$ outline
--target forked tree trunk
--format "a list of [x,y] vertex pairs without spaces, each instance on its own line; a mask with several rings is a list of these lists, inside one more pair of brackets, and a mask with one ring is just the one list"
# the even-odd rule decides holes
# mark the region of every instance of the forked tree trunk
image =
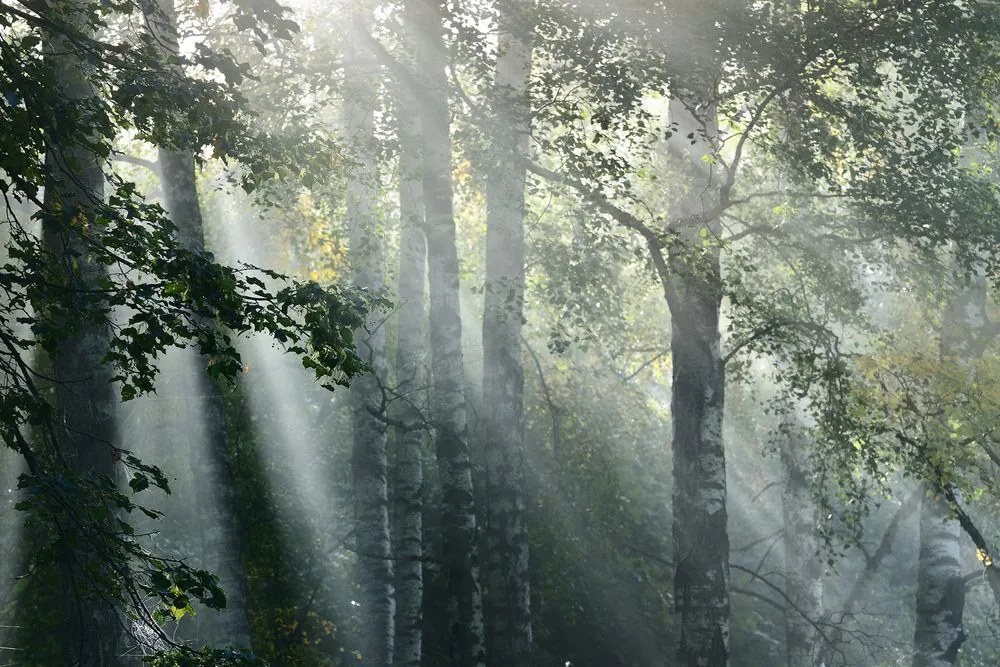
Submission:
[[[401,225],[398,296],[399,300],[396,377],[397,390],[402,398],[397,416],[401,424],[396,441],[395,491],[396,627],[394,663],[395,667],[420,667],[422,654],[423,550],[423,478],[422,457],[426,433],[423,423],[427,406],[426,396],[428,379],[426,346],[427,318],[425,289],[427,250],[423,227],[423,197],[419,153],[419,123],[413,114],[401,113],[399,121],[400,147],[400,207]],[[400,111],[412,108],[413,97],[404,91],[400,95]]]
[[[192,443],[190,455],[196,490],[196,502],[200,514],[202,562],[198,564],[218,576],[226,595],[226,608],[218,612],[207,611],[198,616],[199,641],[224,646],[251,647],[246,576],[242,560],[243,548],[235,492],[235,481],[228,455],[228,433],[223,400],[219,387],[205,372],[206,358],[185,356],[188,363],[183,366],[182,393],[195,402],[189,409],[199,412],[204,429],[202,444]],[[176,227],[176,237],[182,247],[197,252],[205,252],[205,230],[198,197],[194,154],[189,150],[177,150],[165,147],[158,150],[160,177],[165,209]],[[166,60],[175,58],[178,52],[177,23],[173,0],[158,0],[155,10],[148,15],[150,29]],[[184,75],[177,65],[168,63],[178,77]],[[215,326],[210,321],[203,321],[204,326]]]
[[432,381],[431,416],[441,481],[442,503],[443,558],[448,584],[447,614],[448,618],[449,664],[455,667],[480,667],[486,663],[482,604],[476,543],[476,520],[467,430],[459,289],[459,270],[452,199],[450,121],[446,70],[447,58],[439,5],[432,0],[406,0],[407,23],[415,46],[417,67],[424,93],[420,104],[426,237],[428,246],[430,335]]
[[[353,431],[352,474],[355,509],[355,537],[360,598],[362,662],[373,667],[388,667],[393,661],[395,606],[388,512],[386,397],[383,393],[387,376],[384,329],[377,321],[371,320],[355,334],[359,353],[373,368],[373,372],[354,379],[350,390]],[[346,201],[350,238],[350,262],[353,283],[379,294],[383,287],[382,263],[383,259],[376,204],[379,195],[375,146],[374,119],[377,96],[374,77],[375,71],[357,40],[347,39],[345,58],[345,127],[355,166],[348,181]]]
[[525,522],[524,386],[521,343],[524,291],[524,260],[525,166],[530,130],[530,102],[528,90],[531,67],[531,50],[520,2],[503,2],[500,9],[498,55],[496,66],[492,157],[487,177],[487,218],[483,332],[483,391],[480,429],[486,464],[486,546],[487,634],[490,664],[499,667],[528,667],[531,663],[532,628],[530,612],[529,545]]
[[[97,482],[101,477],[115,478],[114,419],[117,397],[112,383],[113,369],[103,361],[110,343],[107,327],[90,323],[72,337],[63,341],[51,356],[55,393],[56,436],[63,456],[77,474],[86,481]],[[48,175],[44,194],[43,241],[54,262],[53,277],[70,290],[73,309],[79,309],[81,318],[88,309],[87,290],[97,289],[106,274],[105,267],[95,261],[81,234],[87,234],[99,243],[101,230],[94,216],[94,206],[103,201],[105,178],[96,156],[73,141],[71,129],[70,137],[53,135],[45,158]],[[80,539],[62,566],[65,580],[63,617],[66,631],[61,637],[65,665],[92,667],[118,664],[124,643],[113,602],[93,595],[87,583],[95,578],[114,578],[109,566],[85,539]],[[62,91],[66,109],[52,109],[53,117],[71,118],[87,112],[87,104],[97,95],[86,77],[86,67],[69,38],[51,33],[45,37],[44,53],[54,72],[54,87]],[[58,17],[71,25],[82,22],[84,7],[68,10]],[[109,507],[108,531],[112,530],[113,509]],[[83,134],[86,123],[85,117],[75,131]]]

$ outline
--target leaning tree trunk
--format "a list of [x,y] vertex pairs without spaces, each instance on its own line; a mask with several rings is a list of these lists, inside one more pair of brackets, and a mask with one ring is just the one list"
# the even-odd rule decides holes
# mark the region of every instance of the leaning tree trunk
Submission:
[[451,665],[455,667],[478,667],[485,664],[485,643],[476,538],[476,520],[467,431],[459,292],[459,271],[452,197],[451,168],[450,113],[448,103],[447,56],[439,7],[433,0],[407,0],[407,20],[415,46],[417,68],[422,80],[423,93],[420,105],[425,211],[425,227],[428,249],[432,391],[431,416],[441,480],[442,502],[443,559],[448,583],[447,615]]
[[[188,362],[182,369],[182,393],[198,402],[191,409],[200,411],[204,430],[202,444],[192,443],[190,452],[201,531],[202,566],[218,576],[226,594],[226,608],[217,613],[205,613],[198,619],[199,640],[214,644],[247,648],[251,646],[246,576],[242,560],[243,548],[235,494],[235,479],[228,456],[228,433],[223,399],[219,387],[204,370],[206,360],[186,358]],[[177,239],[182,247],[195,252],[205,252],[205,235],[196,182],[195,158],[189,146],[181,150],[162,146],[158,152],[160,178],[165,209],[175,226]],[[173,0],[159,0],[148,17],[152,35],[160,47],[168,69],[180,78],[185,75],[173,60],[178,54],[176,15]],[[204,320],[202,326],[215,326],[212,322]]]
[[395,528],[396,631],[394,657],[394,667],[420,667],[422,654],[423,600],[423,477],[422,458],[426,432],[424,425],[428,376],[425,346],[427,319],[425,286],[427,262],[427,250],[423,227],[423,196],[418,145],[420,134],[418,120],[404,111],[412,107],[412,96],[403,90],[400,95],[400,189],[399,196],[401,228],[398,285],[397,295],[399,299],[396,377],[397,390],[402,398],[397,418],[401,426],[398,432],[394,486]]
[[[370,322],[355,334],[359,353],[373,368],[373,372],[354,379],[350,390],[353,430],[352,473],[355,510],[354,531],[357,555],[357,571],[360,595],[362,661],[374,667],[387,667],[393,663],[394,620],[395,608],[388,514],[386,404],[382,389],[386,386],[385,333],[381,325]],[[375,145],[374,119],[377,96],[372,65],[366,61],[360,44],[350,38],[345,46],[345,128],[355,164],[348,182],[346,196],[347,215],[350,232],[350,261],[353,283],[378,294],[383,289],[382,252],[375,205],[379,195]]]
[[822,642],[816,623],[822,616],[823,590],[822,579],[823,569],[817,530],[816,508],[811,495],[808,477],[810,465],[806,444],[803,440],[801,425],[792,408],[782,425],[780,454],[784,475],[782,502],[784,533],[785,573],[785,592],[787,599],[785,607],[786,653],[788,667],[815,667],[821,664]]
[[[942,490],[938,485],[945,480],[925,485],[920,514],[920,533],[913,667],[950,667],[956,663],[959,649],[966,637],[963,626],[964,594],[965,589],[960,564],[960,545],[961,527],[948,500],[941,496]],[[939,355],[942,364],[961,364],[970,362],[981,354],[985,339],[983,330],[987,323],[986,310],[986,278],[978,274],[969,287],[953,295],[945,312],[940,334]]]
[[[79,320],[63,324],[70,327],[85,319],[92,307],[103,307],[88,298],[88,290],[98,290],[107,269],[95,260],[84,234],[95,243],[100,242],[100,223],[94,219],[94,207],[103,201],[105,178],[97,157],[82,144],[88,125],[88,105],[96,96],[74,44],[63,35],[51,34],[45,37],[44,53],[54,72],[54,88],[61,90],[66,108],[49,110],[64,125],[51,135],[45,160],[48,179],[45,186],[42,231],[44,245],[53,258],[53,278],[67,288],[71,307]],[[112,382],[113,368],[103,360],[109,348],[109,332],[106,324],[86,323],[69,338],[62,341],[51,357],[55,394],[56,437],[64,459],[84,481],[96,484],[104,477],[115,479],[114,418],[117,399]],[[63,592],[65,632],[61,637],[65,664],[81,667],[116,665],[122,652],[122,636],[114,604],[104,597],[92,595],[87,580],[115,577],[106,560],[101,558],[86,535],[81,537],[63,565],[66,586]],[[81,8],[66,12],[61,17],[69,26],[86,21]],[[112,532],[113,508],[108,507],[107,530]]]
[[524,385],[520,335],[523,316],[524,270],[525,161],[530,131],[529,87],[531,52],[518,3],[502,3],[500,16],[492,159],[487,177],[487,218],[483,332],[483,389],[480,431],[482,435],[486,466],[487,529],[486,590],[489,663],[497,667],[528,667],[531,663],[532,633],[528,568],[529,546],[525,517],[524,405],[523,400]]
[[[673,379],[671,407],[673,423],[673,528],[675,568],[674,589],[675,608],[679,622],[678,664],[685,667],[724,667],[729,661],[729,543],[727,529],[725,456],[722,433],[725,383],[725,372],[721,354],[719,322],[722,292],[719,239],[721,230],[718,218],[708,220],[705,214],[716,202],[717,184],[712,182],[702,157],[711,150],[708,144],[717,134],[717,122],[711,109],[696,119],[685,105],[674,99],[670,104],[671,120],[679,128],[673,140],[684,153],[694,180],[687,193],[676,201],[670,218],[678,223],[679,242],[671,249],[670,265],[672,292],[670,300]],[[685,138],[689,133],[698,138],[691,146]]]

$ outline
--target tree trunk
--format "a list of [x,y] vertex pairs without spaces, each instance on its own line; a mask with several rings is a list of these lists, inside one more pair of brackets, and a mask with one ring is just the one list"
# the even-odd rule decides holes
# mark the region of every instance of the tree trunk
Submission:
[[408,22],[416,49],[417,70],[421,75],[425,95],[420,104],[425,208],[425,227],[428,249],[432,390],[431,417],[440,472],[442,496],[443,557],[448,583],[448,640],[451,647],[449,661],[456,667],[478,667],[486,664],[482,605],[476,544],[476,520],[467,432],[459,293],[459,270],[452,202],[450,120],[446,71],[447,59],[439,6],[431,0],[408,0],[406,7]]
[[[384,328],[378,322],[370,322],[356,333],[358,351],[375,370],[353,380],[350,390],[353,432],[352,475],[355,509],[355,537],[362,631],[361,646],[363,663],[375,667],[387,667],[393,663],[394,620],[395,610],[388,511],[386,399],[382,393],[387,377]],[[345,64],[345,128],[356,164],[348,181],[346,197],[347,215],[350,232],[350,260],[353,283],[377,293],[383,289],[382,252],[376,208],[379,193],[375,146],[374,119],[377,96],[372,65],[364,60],[362,45],[350,39],[346,43]]]
[[916,613],[914,635],[914,667],[950,667],[956,663],[958,651],[966,636],[962,624],[965,585],[960,567],[960,527],[947,501],[925,485],[920,514],[920,534],[918,558],[918,584],[916,596]]
[[[921,505],[915,628],[914,633],[914,667],[946,667],[956,664],[959,649],[966,637],[962,621],[964,606],[964,586],[959,558],[961,527],[950,504],[933,484],[926,484]],[[977,275],[970,286],[953,295],[945,312],[940,334],[939,355],[942,364],[963,364],[981,355],[986,338],[982,330],[986,325],[986,280],[984,275]]]
[[785,477],[782,498],[785,563],[785,592],[788,600],[785,606],[786,653],[788,667],[813,667],[820,664],[823,644],[815,623],[822,618],[823,590],[822,582],[823,562],[819,554],[820,546],[817,536],[817,517],[809,486],[808,475],[810,464],[798,419],[791,412],[782,426],[781,459]]
[[495,106],[493,160],[487,175],[487,220],[483,331],[483,391],[480,432],[483,439],[486,467],[487,531],[486,590],[489,663],[497,667],[526,667],[531,664],[532,633],[529,580],[529,545],[525,519],[524,407],[523,402],[524,383],[521,348],[524,289],[524,205],[525,170],[523,157],[527,154],[530,129],[530,102],[528,93],[531,59],[531,49],[515,3],[502,4],[500,17]]
[[[106,325],[88,324],[72,337],[62,342],[51,358],[55,392],[57,439],[65,460],[82,479],[91,482],[115,477],[114,420],[117,397],[112,383],[113,367],[103,362],[110,342]],[[101,232],[92,208],[103,200],[105,179],[98,158],[84,146],[74,143],[73,132],[84,132],[85,118],[74,128],[61,128],[66,134],[53,136],[45,159],[48,176],[44,194],[43,241],[55,264],[54,274],[72,293],[73,307],[82,316],[90,307],[85,290],[96,289],[107,270],[93,259],[82,233],[99,240]],[[122,636],[114,604],[104,597],[92,595],[87,580],[115,577],[86,537],[80,539],[63,566],[65,580],[64,607],[65,634],[61,637],[66,665],[85,667],[117,664],[122,651]],[[85,66],[71,41],[62,35],[47,34],[43,50],[54,71],[54,85],[63,92],[66,109],[52,111],[55,117],[75,118],[77,113],[86,115],[87,102],[97,95],[86,77]],[[82,7],[58,17],[72,25],[83,22]],[[107,530],[112,530],[113,511],[110,507]]]
[[427,248],[423,228],[423,195],[417,144],[420,136],[419,123],[412,114],[403,113],[414,99],[404,92],[400,95],[400,190],[399,197],[401,221],[398,297],[399,301],[396,378],[397,391],[403,397],[396,417],[402,425],[398,432],[395,476],[396,558],[396,629],[394,665],[398,667],[420,667],[422,654],[423,540],[423,480],[422,457],[425,438],[424,420],[428,377],[425,344],[427,329],[426,293]]
[[[201,529],[202,566],[217,575],[226,593],[226,609],[205,613],[198,618],[199,640],[214,644],[246,648],[251,647],[246,576],[242,560],[243,547],[235,495],[235,479],[228,456],[228,433],[223,400],[218,386],[205,372],[206,359],[184,356],[190,362],[182,368],[184,395],[197,402],[190,408],[199,413],[204,430],[201,443],[193,442],[190,455]],[[204,226],[198,198],[194,155],[189,151],[160,148],[158,152],[160,177],[165,209],[176,227],[176,238],[183,247],[196,252],[205,252]],[[150,28],[166,59],[175,57],[178,49],[175,7],[172,0],[158,0],[156,11],[148,16]],[[178,68],[175,74],[184,76]],[[209,321],[202,325],[213,326]]]
[[[696,177],[687,194],[677,200],[670,219],[680,222],[680,243],[671,248],[670,269],[673,295],[670,300],[671,322],[672,396],[674,488],[673,499],[675,566],[674,595],[679,624],[678,664],[687,667],[725,667],[729,658],[729,543],[727,529],[725,456],[722,434],[725,376],[720,347],[719,317],[722,295],[720,252],[716,240],[721,232],[718,219],[706,219],[704,213],[714,205],[717,184],[712,183],[701,158],[710,151],[707,142],[718,133],[713,111],[709,118],[695,118],[685,106],[675,100],[671,102],[671,120],[679,127],[674,139],[687,154],[690,169]],[[699,138],[690,147],[685,137],[692,132]]]

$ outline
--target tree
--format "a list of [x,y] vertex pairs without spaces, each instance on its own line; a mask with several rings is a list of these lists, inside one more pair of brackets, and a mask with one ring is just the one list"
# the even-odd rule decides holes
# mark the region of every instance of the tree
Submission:
[[[372,321],[358,331],[357,340],[361,353],[374,370],[354,380],[351,387],[353,430],[352,473],[355,501],[355,534],[362,620],[362,658],[372,664],[387,667],[393,663],[393,651],[395,606],[389,529],[386,406],[387,365],[385,355],[385,331],[380,322]],[[357,163],[347,186],[346,206],[350,235],[350,258],[353,283],[377,294],[383,290],[382,264],[383,258],[376,204],[378,197],[378,172],[374,142],[374,117],[377,98],[372,60],[358,38],[347,41],[345,57],[345,130]]]
[[[98,487],[113,488],[116,475],[113,370],[103,362],[109,351],[108,323],[92,319],[51,349],[52,377],[55,393],[53,423],[58,453],[84,482]],[[99,208],[105,197],[105,180],[98,157],[75,141],[71,134],[49,133],[46,139],[44,198],[42,239],[51,262],[49,272],[53,281],[74,295],[69,307],[74,311],[86,313],[89,303],[88,293],[107,281],[107,271],[77,229],[93,229],[92,233],[100,239]],[[64,597],[63,619],[69,629],[63,636],[62,656],[67,664],[83,667],[113,663],[122,652],[122,632],[117,622],[117,600],[104,596],[84,602],[80,580],[97,571],[98,576],[114,576],[105,557],[93,543],[69,543],[61,562],[66,590],[73,592]],[[62,108],[51,110],[57,118],[68,111],[69,104],[82,111],[84,128],[98,103],[86,61],[76,53],[67,35],[51,32],[45,36],[43,50],[53,77],[53,86],[64,94]],[[97,530],[112,531],[114,507],[98,494],[92,494],[100,516]],[[85,26],[85,7],[62,7],[55,19]],[[70,322],[55,320],[55,327],[71,327]],[[35,308],[44,312],[48,304],[36,301]]]
[[431,371],[431,397],[430,412],[441,479],[444,562],[448,584],[448,638],[452,649],[448,664],[458,667],[477,667],[485,664],[483,614],[476,543],[476,519],[469,454],[459,295],[459,273],[452,197],[450,119],[448,104],[447,60],[439,5],[429,0],[407,0],[405,7],[407,27],[415,49],[415,60],[421,88],[420,105],[422,176],[428,263]]
[[[31,234],[18,206],[7,206],[3,219],[9,230],[3,288],[11,309],[32,332],[29,338],[4,321],[0,333],[3,349],[2,437],[27,465],[19,481],[20,503],[37,538],[30,553],[36,573],[54,565],[66,572],[67,634],[61,663],[96,664],[119,658],[120,634],[127,631],[142,650],[171,652],[195,664],[221,664],[251,657],[227,651],[198,652],[175,644],[161,624],[189,613],[193,600],[221,609],[225,596],[213,574],[151,552],[130,521],[130,514],[158,515],[132,497],[150,488],[170,489],[166,475],[113,440],[111,415],[117,402],[154,390],[157,357],[170,347],[193,345],[205,356],[211,376],[233,379],[243,368],[230,336],[255,331],[272,333],[330,388],[366,368],[353,350],[352,335],[370,301],[363,295],[291,280],[271,271],[220,266],[208,255],[180,246],[161,207],[144,201],[135,185],[112,172],[113,142],[123,128],[156,145],[177,147],[178,128],[186,131],[190,147],[211,145],[220,157],[240,157],[253,164],[241,181],[250,190],[276,172],[267,140],[244,125],[240,100],[231,83],[243,71],[232,59],[201,48],[184,63],[220,77],[180,79],[164,68],[161,48],[138,38],[132,48],[121,47],[108,23],[115,11],[139,11],[134,5],[112,6],[81,2],[47,6],[7,5],[0,10],[0,63],[5,85],[0,170],[5,197],[41,208],[44,233],[41,242]],[[235,6],[236,22],[256,29],[260,40],[289,35],[289,23],[276,5]],[[55,373],[39,371],[31,357],[37,349],[48,353]],[[51,390],[38,382],[52,376]],[[116,320],[116,311],[128,314],[125,322]]]
[[396,84],[399,110],[399,169],[400,247],[397,297],[399,301],[396,370],[396,387],[402,401],[396,414],[400,425],[397,432],[394,497],[395,513],[396,600],[397,604],[395,650],[395,667],[420,667],[422,657],[423,599],[423,450],[426,439],[427,384],[428,380],[426,342],[427,330],[426,283],[427,267],[427,245],[424,233],[424,211],[420,156],[420,124],[418,115],[406,113],[416,97],[406,87]]
[[499,7],[499,33],[496,80],[493,162],[486,179],[487,218],[483,329],[483,391],[479,430],[485,452],[486,543],[489,556],[486,563],[488,657],[491,665],[518,667],[530,665],[532,640],[529,577],[529,543],[525,519],[524,388],[520,326],[524,315],[524,275],[525,159],[528,150],[531,110],[528,89],[531,67],[530,28],[524,23],[528,15],[521,3],[502,3]]
[[[184,371],[185,396],[201,397],[194,409],[201,412],[205,430],[205,443],[203,447],[193,442],[191,446],[191,463],[194,476],[202,481],[195,484],[198,508],[203,514],[204,529],[201,534],[203,567],[217,574],[226,587],[226,609],[199,622],[201,636],[222,645],[249,648],[251,643],[248,614],[246,576],[242,561],[243,543],[235,498],[235,480],[228,457],[228,429],[219,385],[210,378],[206,370],[209,360],[186,357],[188,364]],[[205,253],[205,233],[201,208],[198,199],[195,146],[189,146],[183,134],[179,133],[158,149],[158,168],[166,213],[174,224],[176,237],[181,246],[195,253]],[[146,11],[151,41],[161,52],[163,73],[183,80],[184,75],[179,54],[176,10],[172,0],[159,0]],[[203,321],[203,327],[215,326],[212,322]]]

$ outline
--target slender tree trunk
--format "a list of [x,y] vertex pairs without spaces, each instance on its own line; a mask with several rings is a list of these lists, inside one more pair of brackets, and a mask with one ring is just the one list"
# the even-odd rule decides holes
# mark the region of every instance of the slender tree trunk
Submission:
[[[200,640],[216,644],[247,648],[251,646],[246,576],[242,560],[243,548],[235,494],[235,479],[228,456],[228,433],[223,400],[218,386],[204,371],[205,360],[188,358],[189,363],[183,369],[183,394],[196,402],[191,408],[199,412],[204,430],[202,444],[191,443],[191,459],[201,531],[202,566],[218,576],[226,594],[226,609],[204,613],[198,620]],[[196,252],[205,252],[205,232],[198,197],[194,154],[189,151],[160,148],[158,152],[160,177],[165,209],[176,227],[176,236],[182,246]],[[149,15],[149,24],[166,60],[175,57],[178,49],[175,7],[172,0],[158,0],[155,11]],[[178,68],[175,74],[184,76]]]
[[[364,359],[373,366],[374,372],[355,379],[350,389],[353,431],[352,474],[355,508],[355,534],[362,632],[362,659],[366,665],[389,667],[393,661],[394,620],[395,608],[388,511],[386,399],[382,392],[387,376],[384,329],[379,323],[371,322],[356,333],[358,349]],[[345,56],[345,127],[356,164],[347,185],[346,202],[350,236],[350,257],[353,283],[377,293],[383,289],[383,254],[378,232],[377,200],[379,195],[374,132],[374,117],[377,98],[373,66],[367,60],[361,44],[348,39]]]
[[784,474],[782,504],[784,531],[785,575],[785,592],[789,602],[785,607],[786,653],[788,667],[813,667],[819,665],[823,647],[821,638],[815,624],[822,617],[823,591],[822,581],[823,561],[819,556],[820,545],[817,536],[817,517],[809,486],[808,475],[810,467],[806,445],[802,438],[801,425],[791,411],[782,427],[781,458]]
[[[675,566],[674,593],[679,625],[678,664],[687,667],[724,667],[729,661],[729,543],[727,529],[725,454],[722,434],[725,382],[725,371],[721,356],[719,323],[722,289],[719,246],[715,242],[721,232],[718,220],[705,220],[704,212],[714,204],[716,187],[701,158],[710,150],[707,144],[717,133],[717,123],[711,110],[704,112],[711,115],[695,118],[685,106],[675,100],[671,102],[671,120],[679,127],[675,140],[688,155],[690,170],[697,176],[687,195],[677,200],[670,219],[681,222],[679,231],[681,242],[671,250],[670,265],[674,296],[670,299],[673,378],[672,396],[674,488],[673,499]],[[691,131],[699,138],[690,146],[685,138]]]
[[[962,620],[964,605],[964,584],[959,560],[961,527],[949,502],[931,485],[926,484],[920,514],[920,534],[914,639],[914,667],[949,667],[956,663],[959,648],[966,638]],[[956,293],[949,302],[941,328],[939,354],[942,364],[963,364],[981,355],[985,339],[982,329],[986,326],[986,278],[980,275],[975,277],[971,286]]]
[[450,123],[446,70],[447,62],[440,8],[432,0],[406,0],[407,18],[416,49],[417,72],[421,72],[425,94],[420,106],[421,116],[425,226],[428,250],[432,387],[431,414],[442,488],[442,526],[449,595],[447,605],[450,664],[456,667],[478,667],[486,664],[482,605],[476,539],[476,520],[467,431],[459,292],[459,271],[452,197]]
[[[71,338],[62,342],[51,358],[55,390],[57,436],[64,457],[76,473],[89,482],[115,477],[115,407],[118,400],[112,383],[113,369],[103,361],[109,345],[108,327],[90,323]],[[81,233],[99,240],[101,231],[92,211],[103,199],[105,178],[98,160],[90,151],[75,142],[73,128],[62,128],[64,135],[51,137],[45,165],[50,176],[44,192],[43,241],[55,264],[55,274],[73,293],[73,306],[82,316],[88,309],[86,290],[96,288],[107,271],[95,261]],[[85,538],[80,540],[65,562],[65,633],[62,637],[66,665],[86,667],[118,664],[123,644],[115,606],[110,600],[88,594],[87,580],[115,576]],[[47,35],[44,47],[45,56],[53,68],[55,87],[62,90],[67,109],[53,110],[53,116],[72,118],[84,113],[96,94],[86,77],[85,65],[76,55],[75,45],[61,35]],[[83,21],[82,14],[60,16],[70,25]],[[113,510],[109,508],[108,530],[112,530]],[[82,133],[86,123],[85,117],[74,131]]]
[[496,86],[493,159],[487,178],[487,220],[483,331],[483,394],[480,431],[482,435],[486,464],[487,570],[486,575],[489,663],[497,667],[526,667],[531,664],[532,633],[528,568],[529,544],[525,522],[523,373],[521,343],[524,290],[524,206],[525,170],[523,158],[527,154],[530,129],[530,100],[528,91],[532,51],[516,3],[501,3]]
[[403,399],[397,414],[401,426],[396,441],[395,500],[396,534],[396,630],[394,663],[395,667],[420,667],[422,654],[423,550],[423,478],[422,457],[425,438],[424,418],[427,404],[426,398],[428,377],[425,345],[427,329],[426,293],[427,248],[423,228],[423,196],[419,156],[416,150],[420,135],[418,118],[405,112],[414,98],[404,91],[400,97],[400,203],[401,225],[398,295],[399,300],[396,377],[397,389]]

